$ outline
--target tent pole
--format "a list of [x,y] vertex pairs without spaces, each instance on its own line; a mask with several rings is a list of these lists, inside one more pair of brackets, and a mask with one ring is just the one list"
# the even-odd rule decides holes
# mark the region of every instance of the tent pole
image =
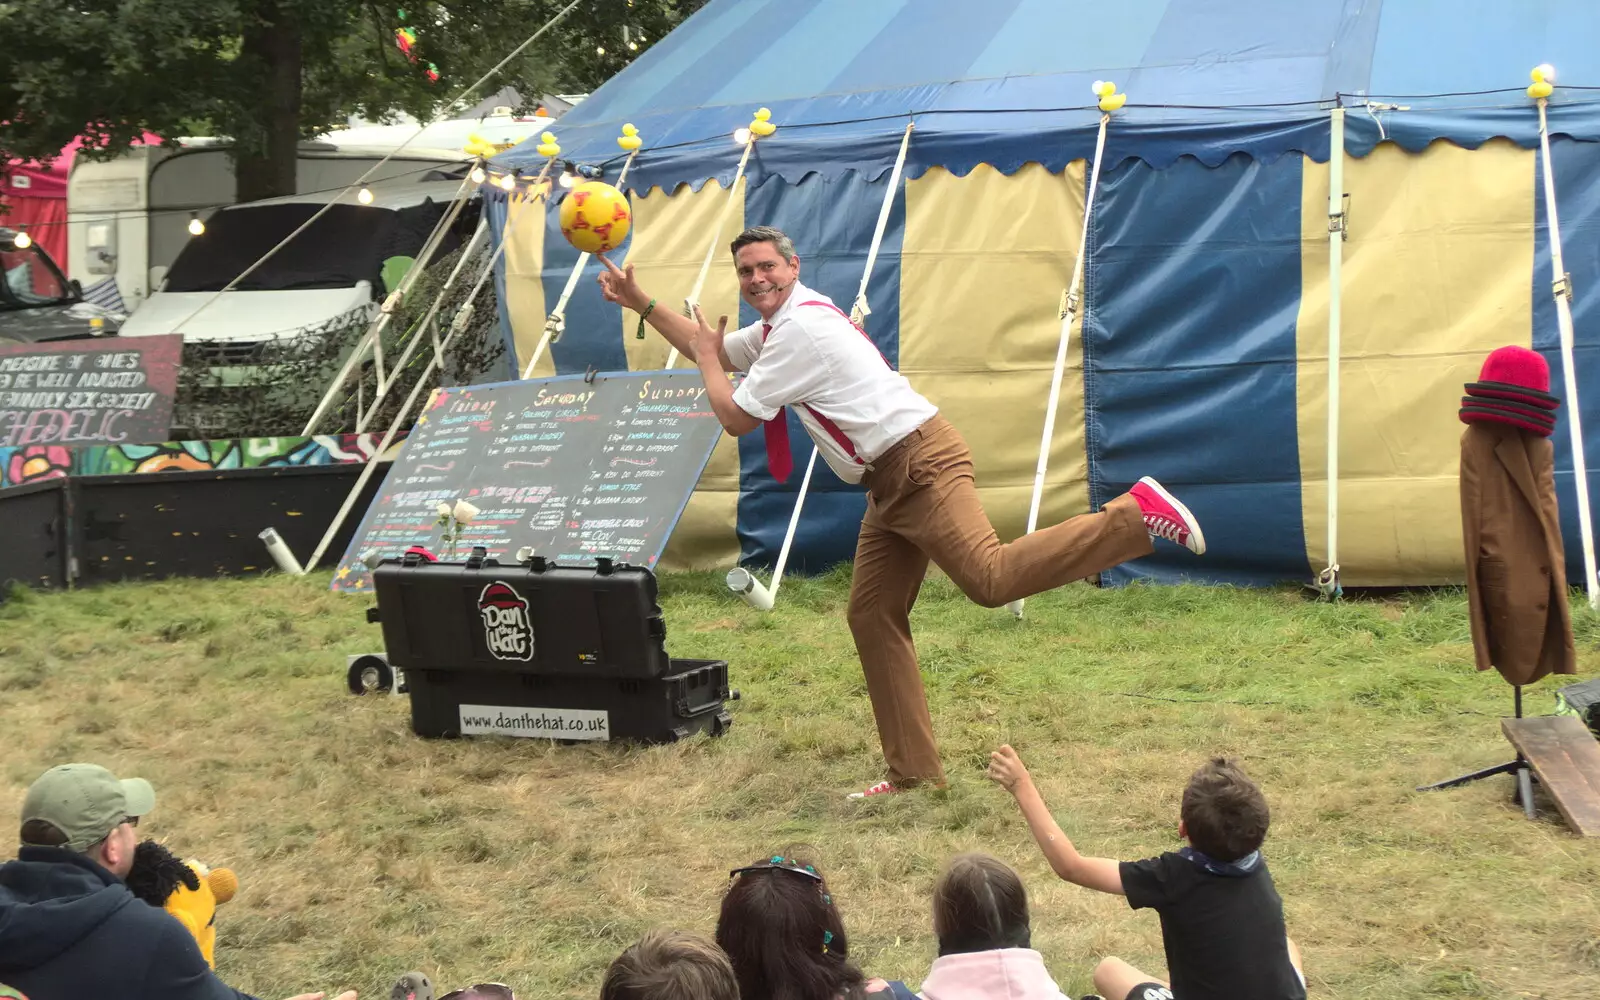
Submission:
[[751,606],[759,610],[769,610],[773,608],[800,517],[804,501],[816,462],[817,450],[814,445],[796,500],[789,524],[773,573],[771,588],[764,587],[755,575],[743,567],[737,566],[727,573],[726,582],[729,589]]
[[[480,222],[451,272],[435,297],[426,315],[392,369],[393,377],[377,385],[371,408],[358,418],[357,433],[366,432],[369,421],[377,415],[378,406],[398,379],[416,348],[420,343],[442,304],[444,297],[453,286],[465,265],[476,251],[479,242],[486,235],[488,223],[486,215]],[[443,349],[434,337],[435,355],[439,360]],[[358,380],[358,389],[363,384]]]
[[[1060,312],[1061,323],[1057,351],[1034,480],[1026,533],[1031,534],[1037,526],[1049,456],[1071,330],[1079,306],[1079,293],[1084,273],[1088,237],[1110,115],[1104,112],[1100,120],[1093,163],[1089,177],[1080,243],[1069,287],[1064,295]],[[1008,603],[1007,607],[1018,620],[1023,617],[1024,599]]]
[[[692,318],[706,279],[728,215],[731,210],[738,186],[744,175],[749,157],[757,138],[753,133],[747,140],[734,177],[727,194],[727,198],[719,215],[700,270],[689,295],[685,300],[684,315]],[[669,369],[676,367],[679,356],[679,350],[674,346],[670,352],[665,367]]]
[[[356,483],[352,488],[309,560],[304,564],[302,575],[309,574],[318,563],[341,525],[352,509],[356,499],[377,468],[379,458],[387,451],[437,365],[437,358],[431,358],[385,433],[381,442],[364,465]],[[464,319],[471,315],[472,301],[468,299],[452,323],[443,343],[446,348],[457,332],[465,327]]]
[[[730,589],[758,609],[770,611],[778,591],[816,462],[817,452],[814,445],[796,500],[795,505],[773,573],[770,590],[763,587],[757,578],[742,566],[729,571],[727,582]],[[865,264],[862,278],[851,314],[852,322],[860,326],[863,318],[870,313],[867,303],[867,293],[872,273],[903,170],[913,123],[908,123],[889,181]]]
[[[465,328],[473,310],[473,302],[505,250],[508,241],[501,239],[498,247],[459,308],[439,350],[429,362],[392,422],[381,443],[364,465],[361,473],[311,557],[304,565],[303,572],[308,575],[318,562],[352,508],[358,495],[372,475],[378,459],[388,448],[417,398],[418,394],[439,364],[439,359],[456,334]],[[547,162],[531,186],[530,200],[542,196],[540,190],[554,161],[552,156]],[[517,205],[508,200],[508,225]]]
[[1585,588],[1591,610],[1600,610],[1600,595],[1596,588],[1596,559],[1592,525],[1574,357],[1574,332],[1570,306],[1572,291],[1570,275],[1565,272],[1557,211],[1557,201],[1550,151],[1546,98],[1538,98],[1543,186],[1549,234],[1553,281],[1552,290],[1557,309],[1573,464],[1585,569]]
[[[565,325],[565,309],[585,266],[592,255],[585,251],[579,257],[565,285],[556,305],[547,318],[542,335],[528,363],[522,371],[521,378],[528,379],[548,345],[559,340]],[[621,192],[628,172],[639,150],[631,151],[619,173],[615,187]]]
[[470,183],[470,176],[463,179],[450,210],[439,222],[397,287],[386,298],[376,319],[331,382],[302,432],[302,436],[312,436],[317,426],[326,415],[339,389],[369,350],[376,350],[378,376],[380,390],[383,383],[380,338],[392,315],[412,287],[436,249],[444,231],[452,224],[467,200],[467,189]]
[[1345,109],[1337,106],[1330,111],[1331,129],[1328,211],[1329,269],[1328,342],[1328,398],[1326,458],[1327,468],[1327,566],[1317,577],[1316,588],[1323,599],[1334,599],[1342,594],[1338,553],[1339,431],[1340,427],[1342,347],[1341,339],[1342,245],[1347,236],[1347,219],[1344,211]]

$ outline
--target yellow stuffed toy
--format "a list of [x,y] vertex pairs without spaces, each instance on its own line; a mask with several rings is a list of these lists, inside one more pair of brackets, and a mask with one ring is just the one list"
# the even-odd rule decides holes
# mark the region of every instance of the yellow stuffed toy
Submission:
[[125,882],[132,893],[149,904],[163,908],[185,926],[194,937],[208,965],[215,969],[215,915],[217,907],[230,901],[239,889],[235,872],[227,868],[210,868],[198,860],[180,861],[163,846],[153,841],[145,841],[136,848],[134,864]]
[[215,940],[215,914],[217,907],[231,900],[239,888],[235,872],[227,868],[211,869],[195,859],[188,859],[184,862],[199,878],[199,888],[192,889],[186,884],[179,884],[165,904],[165,909],[172,914],[194,935],[208,964],[215,968],[214,954]]

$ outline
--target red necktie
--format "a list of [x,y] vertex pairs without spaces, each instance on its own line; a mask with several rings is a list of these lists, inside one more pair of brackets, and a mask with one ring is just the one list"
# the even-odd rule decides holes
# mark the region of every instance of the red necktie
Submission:
[[[792,456],[789,443],[787,417],[785,410],[781,407],[775,416],[764,423],[764,434],[770,473],[779,483],[786,482],[793,469]],[[771,329],[770,324],[763,323],[763,344]]]

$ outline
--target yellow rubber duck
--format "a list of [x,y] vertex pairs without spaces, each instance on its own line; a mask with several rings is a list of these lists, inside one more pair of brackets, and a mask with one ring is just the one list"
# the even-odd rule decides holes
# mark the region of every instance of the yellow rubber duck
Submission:
[[748,128],[753,136],[764,137],[773,134],[776,130],[777,126],[770,121],[771,113],[769,109],[762,107],[755,112],[754,118]]
[[540,156],[550,158],[558,156],[561,150],[552,132],[546,131],[540,136],[541,142],[536,147],[536,151]]
[[1527,95],[1533,99],[1539,99],[1548,98],[1553,92],[1554,68],[1546,64],[1533,68],[1530,74],[1532,83],[1526,90]]
[[498,152],[498,148],[492,143],[477,133],[471,133],[464,148],[465,153],[470,156],[485,158],[491,157]]
[[1093,92],[1098,96],[1098,108],[1104,112],[1109,113],[1119,110],[1125,105],[1127,98],[1126,93],[1118,93],[1114,83],[1107,81],[1096,81],[1093,85]]
[[637,128],[633,124],[629,123],[623,125],[622,134],[617,140],[619,147],[626,151],[635,151],[642,145],[642,140],[638,135]]

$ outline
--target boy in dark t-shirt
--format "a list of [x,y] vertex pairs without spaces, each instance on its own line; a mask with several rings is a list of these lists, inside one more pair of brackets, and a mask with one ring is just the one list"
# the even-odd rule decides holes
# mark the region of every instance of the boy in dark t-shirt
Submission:
[[1081,856],[1055,822],[1022,762],[1010,745],[992,752],[988,775],[1014,795],[1051,867],[1065,880],[1092,889],[1125,896],[1133,909],[1153,908],[1160,917],[1171,985],[1116,958],[1104,958],[1093,972],[1097,990],[1110,1000],[1303,1000],[1306,995],[1298,950],[1285,932],[1282,904],[1260,851],[1269,823],[1269,809],[1258,787],[1233,763],[1215,758],[1195,772],[1183,794],[1179,832],[1189,846],[1147,860],[1127,862]]

